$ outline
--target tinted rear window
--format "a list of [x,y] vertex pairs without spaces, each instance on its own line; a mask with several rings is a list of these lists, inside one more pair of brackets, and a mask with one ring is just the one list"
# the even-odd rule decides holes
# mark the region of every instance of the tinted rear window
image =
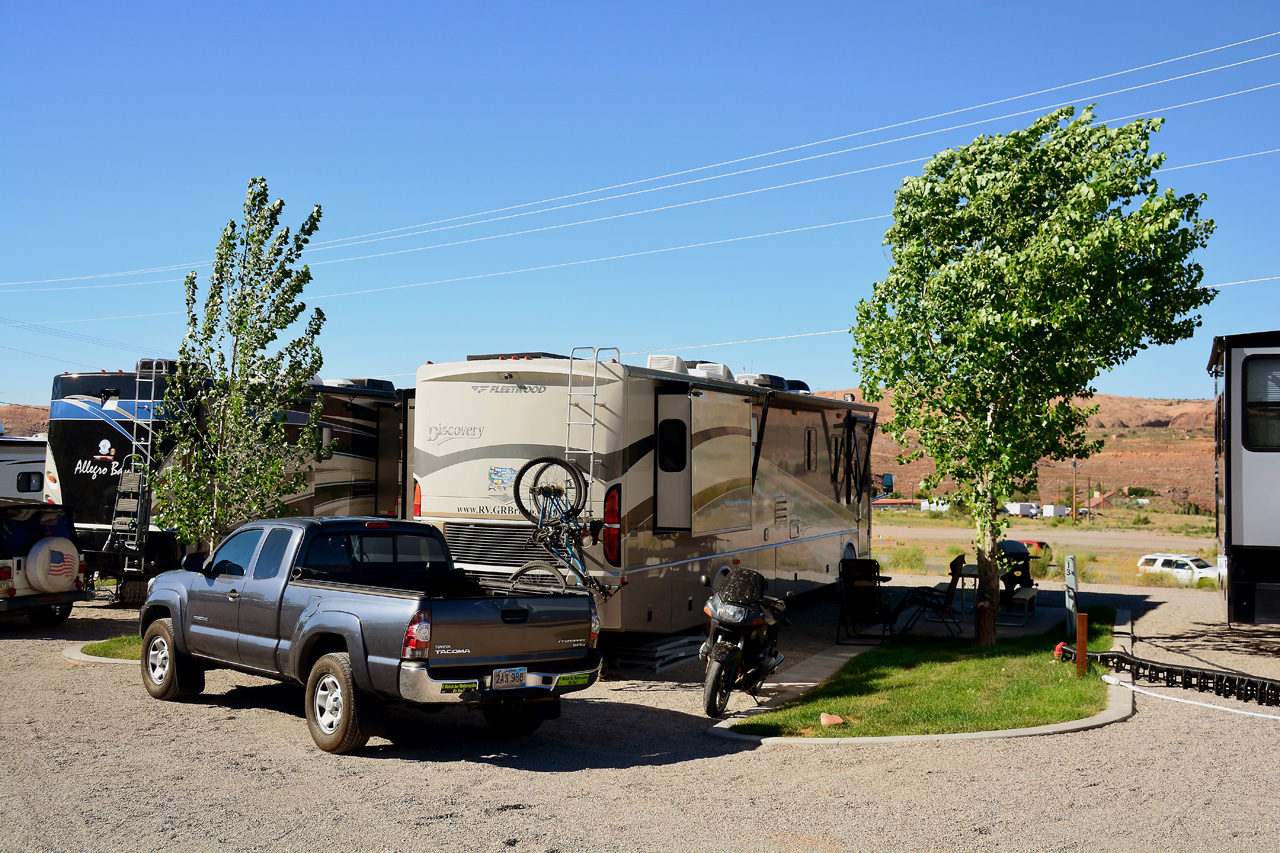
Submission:
[[312,540],[300,567],[303,578],[416,591],[424,591],[432,577],[440,577],[449,570],[448,555],[442,539],[429,534],[353,533],[336,533],[319,536]]

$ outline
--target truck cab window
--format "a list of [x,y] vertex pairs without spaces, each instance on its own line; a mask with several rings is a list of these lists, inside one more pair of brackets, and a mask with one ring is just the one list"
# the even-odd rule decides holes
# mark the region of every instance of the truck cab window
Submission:
[[275,529],[270,532],[254,565],[253,579],[266,579],[273,578],[278,574],[287,551],[291,538],[290,531],[283,529]]
[[1280,356],[1253,356],[1244,360],[1244,444],[1248,450],[1280,450]]
[[242,578],[263,534],[262,529],[251,529],[235,535],[220,548],[214,558],[214,574]]

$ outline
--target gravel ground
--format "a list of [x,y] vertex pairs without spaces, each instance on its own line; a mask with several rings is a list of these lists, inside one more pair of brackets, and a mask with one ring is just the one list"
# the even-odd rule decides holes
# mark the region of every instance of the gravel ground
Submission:
[[[624,672],[564,702],[564,715],[525,739],[502,740],[489,733],[479,716],[455,708],[431,715],[412,710],[395,711],[390,735],[353,756],[330,756],[313,747],[303,717],[302,689],[230,672],[209,673],[207,693],[191,702],[164,703],[149,699],[133,666],[70,663],[60,653],[72,644],[136,631],[135,612],[96,604],[78,605],[68,624],[39,631],[18,620],[0,620],[0,694],[8,721],[0,770],[9,782],[2,850],[301,850],[754,851],[1041,850],[1206,851],[1275,849],[1273,820],[1280,805],[1280,723],[1141,696],[1134,719],[1102,729],[1053,737],[852,747],[754,747],[709,737],[699,708],[701,671],[692,663],[653,677]],[[1280,632],[1269,628],[1227,629],[1214,594],[1189,590],[1091,586],[1082,599],[1131,609],[1141,657],[1192,662],[1280,679]],[[835,605],[829,599],[796,606],[785,639],[791,662],[828,646],[834,633]],[[1157,692],[1272,715],[1280,711],[1174,690]],[[1061,597],[1046,588],[1041,606]],[[751,701],[735,694],[730,708]]]

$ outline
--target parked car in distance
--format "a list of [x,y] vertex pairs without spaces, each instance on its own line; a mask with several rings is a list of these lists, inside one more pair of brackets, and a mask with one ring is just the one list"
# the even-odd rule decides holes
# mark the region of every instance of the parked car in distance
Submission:
[[1051,558],[1052,554],[1052,548],[1048,542],[1031,540],[1016,540],[1026,547],[1030,555],[1035,558],[1048,554]]
[[92,599],[92,594],[74,526],[68,513],[62,506],[35,501],[0,498],[0,613],[24,614],[33,626],[44,628],[63,623],[70,615],[74,602]]
[[1137,565],[1139,574],[1162,572],[1171,574],[1183,583],[1193,585],[1203,578],[1211,578],[1216,582],[1220,582],[1220,572],[1218,567],[1199,557],[1183,554],[1156,553],[1146,555],[1139,559]]

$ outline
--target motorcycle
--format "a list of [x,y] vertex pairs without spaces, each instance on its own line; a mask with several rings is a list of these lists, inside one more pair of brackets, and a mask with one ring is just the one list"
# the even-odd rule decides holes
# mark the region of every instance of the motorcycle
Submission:
[[739,566],[717,576],[714,593],[704,606],[704,611],[711,619],[707,640],[700,649],[700,656],[707,664],[703,693],[704,709],[709,717],[720,717],[726,709],[730,692],[737,688],[757,700],[756,694],[769,675],[775,671],[784,658],[776,649],[778,627],[786,623],[784,602],[764,595],[766,581],[760,573]]

